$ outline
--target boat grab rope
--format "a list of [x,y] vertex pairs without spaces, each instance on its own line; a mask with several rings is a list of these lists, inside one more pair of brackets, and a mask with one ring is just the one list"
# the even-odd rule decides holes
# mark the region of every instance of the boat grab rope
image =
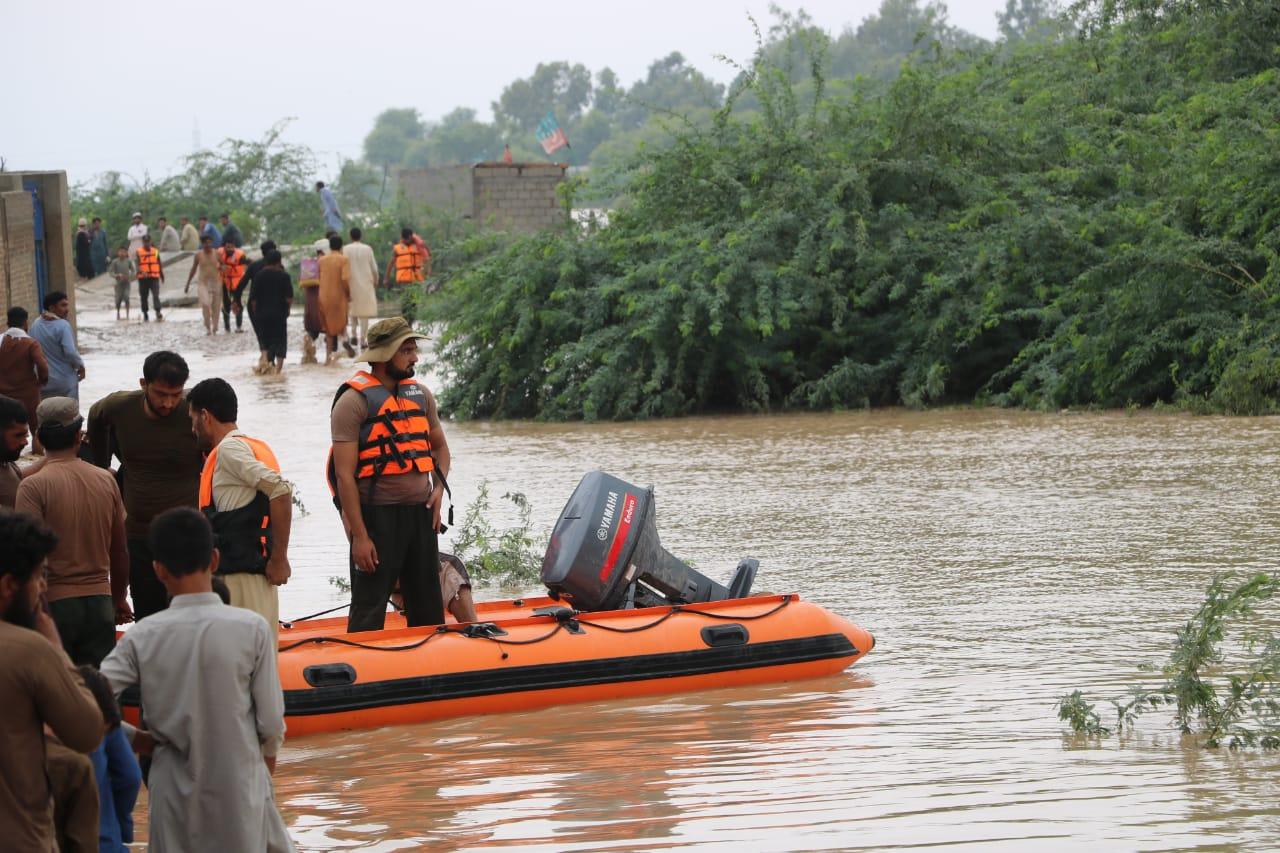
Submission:
[[[557,619],[557,624],[547,634],[524,640],[503,639],[485,634],[466,634],[466,629],[441,625],[418,641],[407,645],[391,646],[369,644],[338,637],[309,637],[279,648],[280,653],[308,644],[330,643],[375,651],[397,652],[414,650],[421,647],[434,637],[446,634],[456,634],[474,639],[483,639],[502,646],[518,646],[531,645],[546,641],[568,627],[586,625],[615,633],[636,633],[654,628],[676,615],[682,613],[723,621],[744,622],[760,620],[776,614],[792,602],[793,595],[783,595],[776,606],[765,612],[752,615],[728,615],[688,608],[680,605],[674,605],[664,614],[655,620],[644,625],[622,628],[583,619],[578,611],[563,607],[559,613],[547,614]],[[508,656],[504,650],[503,659]]]

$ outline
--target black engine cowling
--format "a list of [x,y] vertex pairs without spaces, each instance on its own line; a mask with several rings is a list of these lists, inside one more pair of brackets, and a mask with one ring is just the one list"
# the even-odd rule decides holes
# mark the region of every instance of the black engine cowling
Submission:
[[592,611],[719,600],[748,595],[758,562],[754,560],[742,560],[730,590],[698,572],[663,549],[656,530],[654,488],[640,488],[598,470],[583,477],[557,520],[542,566],[541,577],[553,596],[569,600],[577,610]]

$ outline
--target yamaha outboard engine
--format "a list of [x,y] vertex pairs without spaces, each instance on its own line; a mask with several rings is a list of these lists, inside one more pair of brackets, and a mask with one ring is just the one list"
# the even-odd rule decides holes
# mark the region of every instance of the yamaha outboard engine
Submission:
[[654,488],[640,488],[598,470],[584,476],[557,520],[542,566],[541,578],[553,597],[568,599],[577,610],[594,611],[722,600],[747,596],[759,561],[742,560],[730,588],[722,586],[683,563],[662,548],[656,529]]

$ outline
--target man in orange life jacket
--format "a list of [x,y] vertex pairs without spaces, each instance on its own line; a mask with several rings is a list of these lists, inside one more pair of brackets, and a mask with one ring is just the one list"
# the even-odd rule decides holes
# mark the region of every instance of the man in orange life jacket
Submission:
[[419,336],[403,318],[382,320],[369,328],[367,349],[356,358],[370,364],[369,372],[360,371],[338,390],[331,413],[332,448],[328,474],[351,544],[350,562],[352,599],[347,628],[351,632],[383,629],[388,598],[398,579],[404,599],[407,623],[411,626],[439,624],[445,620],[439,580],[438,536],[445,483],[451,466],[451,456],[432,393],[413,378]]
[[234,311],[235,317],[236,333],[242,333],[243,313],[242,296],[247,264],[244,251],[224,239],[223,245],[218,251],[222,284],[221,310],[225,332],[231,332],[230,315]]
[[210,378],[195,385],[187,395],[193,432],[202,448],[209,450],[200,479],[199,506],[211,523],[220,555],[217,572],[230,589],[232,605],[252,610],[263,616],[274,632],[279,630],[278,586],[286,584],[292,572],[287,555],[292,515],[292,491],[289,483],[282,479],[276,458],[265,442],[247,436],[237,428],[238,404],[234,390],[224,379]]
[[164,272],[158,250],[153,247],[149,234],[144,234],[139,248],[134,251],[134,258],[141,304],[144,322],[148,321],[148,295],[153,303],[157,321],[163,321],[159,292],[160,285],[164,280]]
[[413,230],[406,227],[401,230],[402,241],[393,245],[393,252],[386,271],[386,281],[394,282],[396,286],[408,286],[425,280],[424,271],[425,249],[418,248]]

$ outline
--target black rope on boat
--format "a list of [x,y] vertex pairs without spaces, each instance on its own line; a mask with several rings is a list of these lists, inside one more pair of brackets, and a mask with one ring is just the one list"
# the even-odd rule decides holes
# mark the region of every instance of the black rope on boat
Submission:
[[567,615],[562,618],[557,617],[557,623],[552,630],[541,636],[524,640],[511,640],[480,634],[471,635],[464,633],[465,628],[453,628],[443,625],[437,626],[434,631],[415,643],[402,646],[384,646],[368,644],[337,637],[317,637],[305,638],[286,646],[280,647],[279,652],[288,651],[309,643],[331,643],[376,651],[405,651],[417,649],[434,637],[443,634],[456,634],[474,639],[486,640],[501,645],[522,646],[536,644],[550,639],[572,622],[578,625],[588,625],[608,632],[627,634],[652,629],[678,614],[683,613],[717,620],[738,622],[753,621],[766,618],[780,611],[792,602],[792,595],[783,595],[778,605],[763,613],[752,615],[731,615],[707,612],[678,605],[673,606],[659,618],[644,625],[625,628],[616,627],[583,619],[576,611],[564,610]]
[[646,625],[627,628],[612,627],[602,623],[598,623],[579,617],[578,622],[583,625],[589,625],[609,632],[620,633],[633,633],[653,628],[670,618],[677,613],[684,613],[701,616],[708,618],[734,622],[753,621],[769,617],[787,606],[792,601],[792,596],[788,594],[783,596],[779,604],[766,612],[754,615],[734,615],[722,614],[687,608],[679,605],[673,606],[668,612],[658,619]]
[[[292,620],[278,620],[280,625],[287,629],[292,628],[295,623],[306,621],[330,614],[335,612],[349,608],[352,604],[348,603],[305,616],[296,618]],[[396,605],[394,601],[388,602],[397,613],[403,613],[405,608]]]

